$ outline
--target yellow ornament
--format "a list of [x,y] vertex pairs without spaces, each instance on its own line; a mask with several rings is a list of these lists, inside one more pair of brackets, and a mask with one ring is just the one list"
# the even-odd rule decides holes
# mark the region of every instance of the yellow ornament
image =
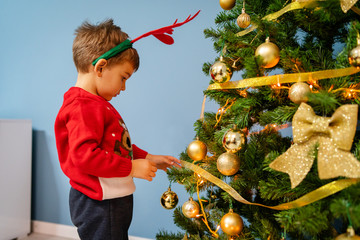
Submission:
[[357,42],[357,46],[350,51],[348,57],[349,63],[354,67],[359,68],[360,66],[360,39],[358,35]]
[[199,140],[195,140],[188,145],[187,152],[188,155],[192,160],[197,161],[204,159],[207,153],[207,148],[206,144]]
[[238,16],[237,21],[238,26],[241,28],[247,28],[250,24],[251,23],[250,16],[245,12],[245,8],[242,8],[242,13]]
[[178,197],[176,193],[172,191],[171,190],[170,186],[167,191],[163,193],[160,199],[160,202],[162,206],[166,209],[171,209],[175,208],[178,202]]
[[210,75],[213,80],[218,83],[224,83],[230,80],[232,76],[232,72],[230,68],[223,62],[223,57],[221,56],[219,61],[216,61],[210,68]]
[[183,213],[185,217],[189,218],[193,218],[197,217],[198,214],[199,216],[199,212],[200,208],[198,203],[194,201],[192,197],[190,197],[188,201],[185,202],[182,206],[182,213]]
[[234,129],[229,129],[224,135],[222,141],[223,146],[226,150],[226,151],[234,153],[241,149],[242,146],[245,142],[245,136],[240,130]]
[[223,8],[225,10],[230,10],[235,6],[236,0],[219,0],[219,3],[222,9]]
[[311,92],[311,90],[308,84],[303,82],[299,82],[292,85],[289,90],[289,97],[291,101],[297,104],[299,104],[302,102],[307,102],[308,99],[306,95]]
[[335,240],[360,240],[360,236],[356,235],[355,236],[355,232],[353,228],[354,227],[349,226],[346,233],[340,235],[335,238]]
[[231,208],[228,213],[223,216],[220,223],[220,228],[221,226],[222,231],[228,235],[232,236],[240,234],[243,228],[243,221],[241,217],[236,212],[235,214]]
[[240,168],[240,160],[236,154],[229,152],[227,152],[220,155],[217,160],[217,168],[221,174],[222,173],[224,175],[229,176],[233,175],[238,172],[238,171]]
[[280,51],[277,45],[271,42],[270,43],[269,37],[267,37],[265,43],[259,45],[255,52],[255,56],[261,56],[262,64],[263,67],[266,68],[271,68],[275,66],[279,62],[280,58]]

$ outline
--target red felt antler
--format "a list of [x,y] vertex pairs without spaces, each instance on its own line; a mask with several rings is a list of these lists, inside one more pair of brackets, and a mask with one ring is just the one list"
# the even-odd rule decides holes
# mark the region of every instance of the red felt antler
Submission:
[[174,39],[171,36],[165,34],[169,34],[171,35],[173,32],[173,28],[179,27],[180,26],[192,20],[199,14],[200,10],[192,17],[191,18],[191,14],[184,22],[178,23],[177,22],[177,18],[175,21],[172,25],[161,28],[154,30],[153,30],[138,37],[131,41],[131,43],[133,43],[142,38],[152,35],[162,42],[166,44],[170,45],[174,43]]

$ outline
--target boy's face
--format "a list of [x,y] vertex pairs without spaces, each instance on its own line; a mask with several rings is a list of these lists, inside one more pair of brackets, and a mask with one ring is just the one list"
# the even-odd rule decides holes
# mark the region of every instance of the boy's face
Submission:
[[114,97],[120,94],[121,91],[125,91],[126,87],[125,85],[128,78],[130,78],[134,71],[134,69],[128,61],[123,63],[115,64],[111,66],[106,66],[101,69],[101,72],[96,81],[97,94],[102,97],[109,101]]

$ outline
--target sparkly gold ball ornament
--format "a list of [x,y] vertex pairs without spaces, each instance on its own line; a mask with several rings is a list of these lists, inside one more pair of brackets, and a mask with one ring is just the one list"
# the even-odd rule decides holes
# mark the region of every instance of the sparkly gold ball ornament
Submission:
[[251,23],[250,16],[245,12],[245,8],[242,8],[242,13],[238,16],[237,21],[238,26],[241,28],[247,28],[250,24]]
[[262,44],[258,46],[255,52],[255,56],[261,56],[262,60],[262,64],[264,68],[271,68],[275,66],[279,62],[280,58],[280,51],[277,45],[271,42],[270,43],[269,37],[267,37],[265,43]]
[[207,153],[207,148],[206,144],[199,140],[195,140],[188,145],[187,152],[188,155],[192,160],[197,161],[204,159]]
[[348,57],[349,63],[354,67],[359,68],[360,66],[360,39],[358,36],[357,41],[357,46],[350,51]]
[[355,236],[355,232],[353,228],[354,227],[349,226],[346,233],[340,235],[335,238],[335,240],[360,240],[360,236],[356,235]]
[[184,217],[191,218],[196,218],[199,213],[200,208],[198,203],[194,201],[192,197],[190,197],[188,201],[185,202],[182,206],[182,213],[186,216]]
[[226,82],[230,80],[232,76],[232,72],[230,68],[223,62],[223,57],[221,56],[219,61],[216,61],[210,68],[210,75],[213,80],[218,83],[222,83]]
[[167,191],[163,193],[160,199],[160,201],[161,205],[166,209],[170,209],[168,210],[175,208],[178,202],[178,197],[176,193],[172,191],[171,190],[170,186]]
[[243,228],[243,221],[241,217],[236,212],[235,214],[231,208],[228,213],[223,216],[220,223],[220,228],[221,226],[222,231],[228,235],[232,236],[240,234]]
[[291,101],[297,104],[299,104],[303,102],[307,102],[308,100],[307,94],[311,92],[310,86],[306,83],[302,82],[297,82],[290,87],[289,92],[289,97]]
[[223,146],[226,150],[226,151],[234,153],[240,150],[242,146],[245,142],[245,136],[240,130],[236,129],[229,129],[224,135],[222,141]]
[[236,154],[229,152],[227,152],[220,155],[217,160],[217,168],[221,174],[222,173],[224,175],[229,176],[233,175],[238,172],[238,171],[240,168],[240,160]]
[[222,9],[223,8],[225,10],[230,10],[235,6],[236,0],[219,0],[219,3]]

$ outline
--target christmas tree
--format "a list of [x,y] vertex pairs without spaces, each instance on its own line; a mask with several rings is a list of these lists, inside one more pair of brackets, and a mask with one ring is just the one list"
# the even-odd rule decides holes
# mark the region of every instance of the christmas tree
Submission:
[[[243,1],[219,0],[223,9],[215,19],[217,29],[204,29],[205,37],[212,39],[219,57],[203,64],[203,72],[210,77],[209,88],[203,91],[206,97],[217,102],[221,108],[216,113],[206,112],[194,123],[195,130],[194,139],[180,156],[184,164],[182,169],[173,169],[168,172],[168,178],[171,183],[182,184],[189,194],[189,201],[180,203],[173,211],[174,223],[184,231],[177,233],[161,231],[157,234],[157,239],[332,239],[360,239],[360,212],[360,132],[356,131],[360,86],[360,36],[359,11],[356,1],[336,0],[310,1],[261,0]],[[234,72],[238,72],[242,79],[231,79]],[[284,128],[290,130],[288,134],[284,134]]]

